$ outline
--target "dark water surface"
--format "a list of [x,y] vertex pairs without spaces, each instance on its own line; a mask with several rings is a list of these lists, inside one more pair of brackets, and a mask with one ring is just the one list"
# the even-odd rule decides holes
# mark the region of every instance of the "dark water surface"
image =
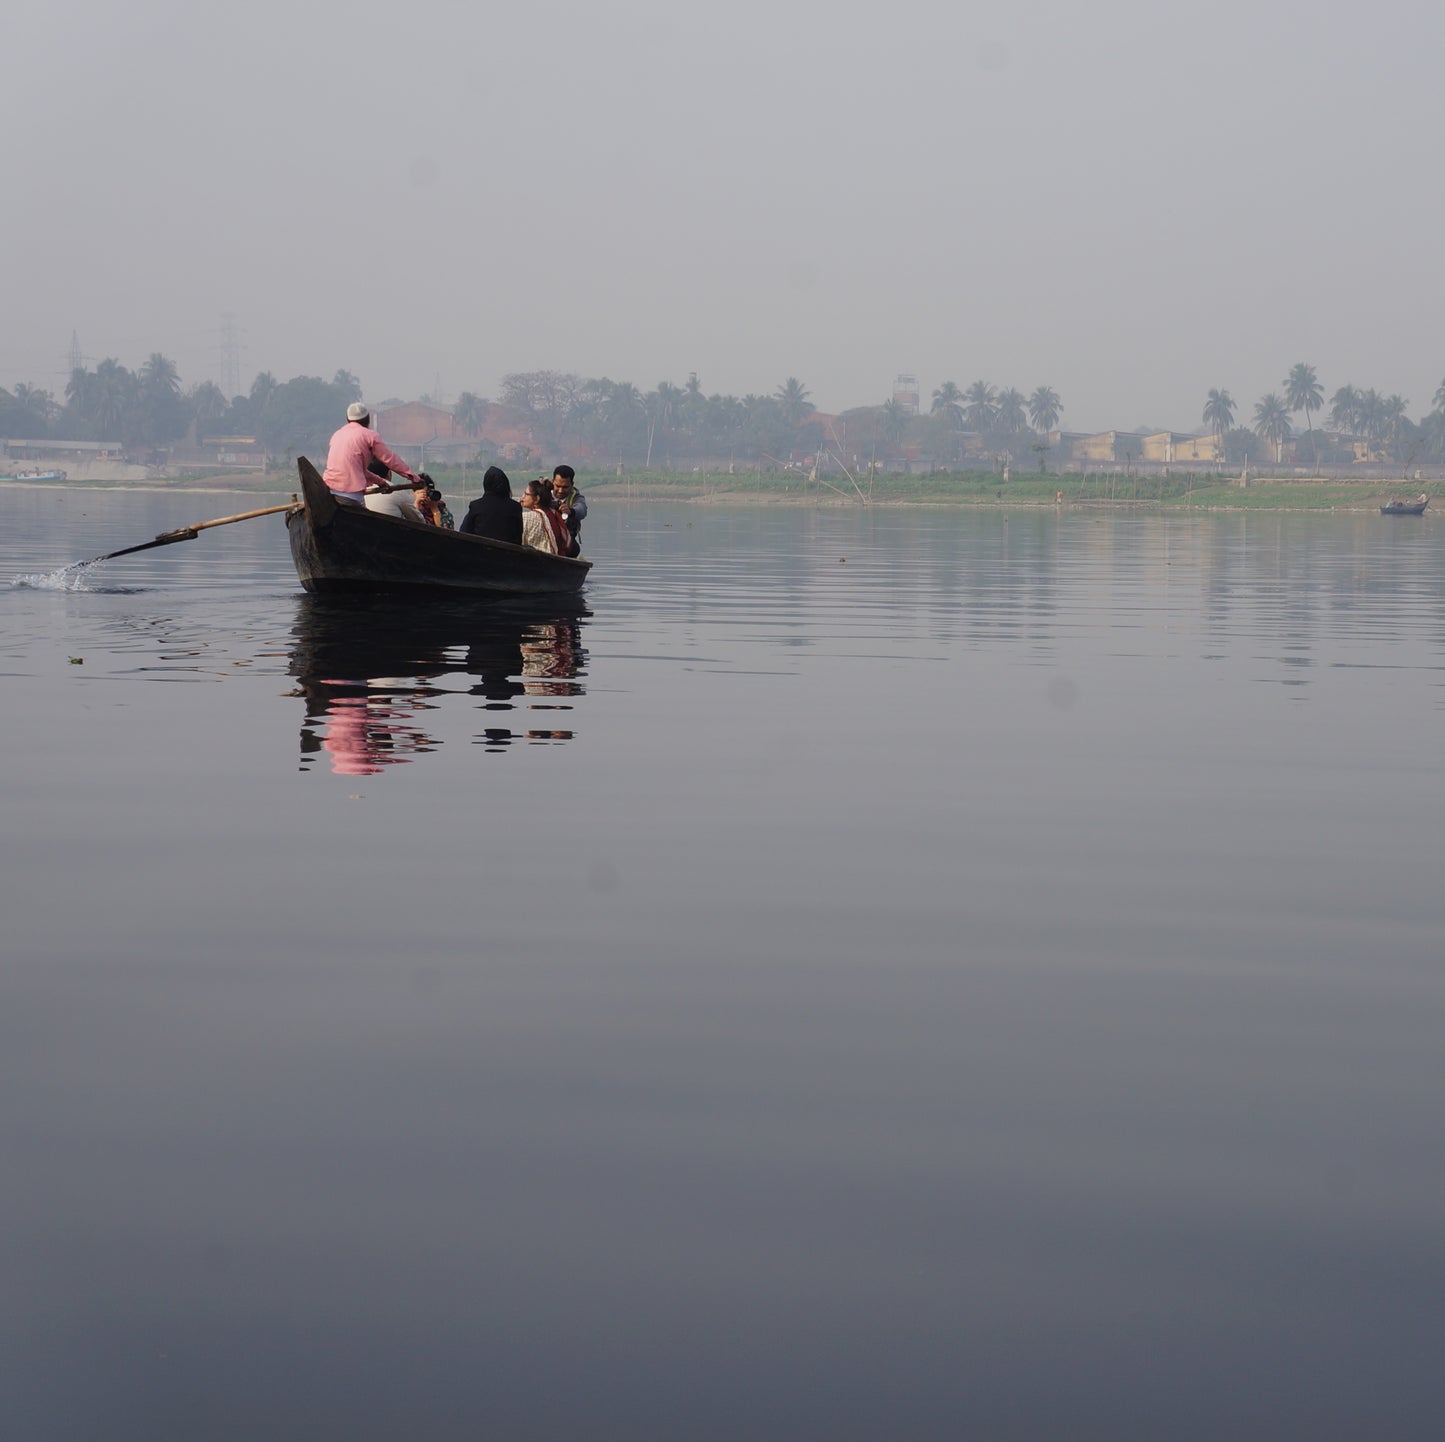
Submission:
[[65,590],[56,567],[257,502],[251,497],[12,489],[0,555],[4,957],[0,980],[0,1400],[6,1437],[29,1439],[1117,1438],[1437,1438],[1445,1408],[1440,1339],[1445,1260],[1445,950],[1440,743],[1445,713],[1445,526],[1377,517],[911,513],[597,505],[584,537],[598,567],[580,608],[320,604],[299,593],[277,517],[94,568]]

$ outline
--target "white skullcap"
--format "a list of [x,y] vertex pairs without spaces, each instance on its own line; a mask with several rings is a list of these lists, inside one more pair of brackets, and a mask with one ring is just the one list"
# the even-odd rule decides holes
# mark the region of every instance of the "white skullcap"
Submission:
[[361,402],[352,402],[347,409],[347,421],[352,422],[364,421],[369,419],[369,412],[365,404]]

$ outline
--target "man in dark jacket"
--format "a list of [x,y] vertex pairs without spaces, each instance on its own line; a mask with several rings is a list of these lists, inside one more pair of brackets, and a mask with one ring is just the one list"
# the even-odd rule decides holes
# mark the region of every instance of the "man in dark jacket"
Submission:
[[554,507],[566,523],[574,543],[573,555],[580,552],[580,526],[587,513],[586,499],[577,489],[575,483],[575,470],[569,465],[562,464],[555,467],[551,483]]
[[494,466],[488,468],[483,479],[483,495],[471,503],[458,528],[460,532],[510,543],[520,546],[522,542],[522,512],[520,504],[511,497],[509,478],[501,469]]

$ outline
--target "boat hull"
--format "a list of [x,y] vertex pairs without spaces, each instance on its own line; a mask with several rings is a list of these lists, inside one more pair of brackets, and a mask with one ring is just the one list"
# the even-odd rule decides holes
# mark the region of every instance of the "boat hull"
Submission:
[[315,595],[384,591],[444,591],[518,595],[575,594],[584,583],[592,563],[391,517],[338,502],[313,466],[304,456],[298,462],[303,500],[286,517],[292,556],[302,588]]
[[1381,515],[1402,516],[1423,516],[1428,502],[1416,502],[1414,503],[1398,503],[1382,506],[1380,510]]

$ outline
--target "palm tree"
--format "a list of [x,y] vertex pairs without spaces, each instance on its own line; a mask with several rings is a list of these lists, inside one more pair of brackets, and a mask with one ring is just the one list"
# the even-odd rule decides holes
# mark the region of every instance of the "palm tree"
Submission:
[[800,381],[790,376],[775,392],[775,397],[782,407],[783,414],[790,424],[797,425],[814,411],[815,407],[808,398],[810,393]]
[[1373,387],[1356,393],[1355,410],[1355,421],[1372,448],[1383,444],[1387,422],[1384,413],[1385,400]]
[[1287,407],[1277,394],[1270,393],[1256,404],[1254,431],[1263,439],[1275,445],[1276,453],[1276,464],[1282,464],[1282,443],[1293,433]]
[[181,390],[177,369],[174,363],[160,352],[153,352],[139,370],[139,382],[148,396],[178,396]]
[[933,392],[932,399],[931,414],[941,414],[951,429],[961,429],[963,422],[963,394],[955,383],[950,380],[945,382]]
[[1359,430],[1361,422],[1361,393],[1352,385],[1346,385],[1339,388],[1330,399],[1330,423],[1338,429],[1353,433]]
[[[1433,406],[1435,411],[1445,411],[1445,380],[1443,380],[1436,391],[1433,400]],[[17,387],[17,396],[20,393]]]
[[[1381,402],[1380,412],[1382,425],[1382,438],[1394,454],[1402,448],[1400,442],[1411,427],[1407,414],[1408,401],[1397,394],[1392,394]],[[1395,459],[1401,458],[1396,454]]]
[[1229,392],[1224,389],[1210,389],[1202,417],[1203,421],[1210,426],[1215,437],[1218,458],[1223,458],[1225,436],[1233,424],[1236,406]]
[[747,418],[744,404],[738,397],[715,395],[694,402],[689,398],[687,407],[689,423],[701,446],[714,445],[719,448],[736,446],[742,434]]
[[254,379],[249,392],[249,397],[253,404],[254,412],[258,415],[269,397],[278,387],[278,383],[273,375],[269,372],[260,372]]
[[195,418],[197,440],[219,433],[216,428],[218,424],[227,414],[230,404],[219,386],[209,380],[196,385],[190,390],[188,399]]
[[999,393],[997,398],[994,427],[1009,435],[1016,435],[1027,428],[1026,402],[1022,392],[1010,386]]
[[660,381],[655,390],[646,399],[648,411],[656,426],[662,430],[672,430],[680,423],[686,394],[681,388],[665,381]]
[[72,438],[93,437],[91,415],[93,410],[96,384],[94,372],[82,367],[72,369],[65,391],[66,401],[62,423],[62,433]]
[[1315,367],[1304,363],[1297,363],[1291,369],[1284,382],[1286,404],[1291,412],[1305,411],[1307,426],[1307,433],[1311,434],[1314,461],[1318,462],[1318,446],[1313,443],[1311,413],[1323,405],[1323,392],[1318,382]]
[[1042,433],[1050,432],[1057,426],[1061,415],[1062,407],[1058,394],[1052,387],[1040,386],[1030,396],[1028,406],[1030,420],[1036,430]]
[[93,372],[81,367],[72,370],[68,379],[65,393],[68,402],[81,408],[87,393],[90,389],[93,381]]
[[93,380],[89,419],[94,423],[98,438],[109,439],[118,434],[135,398],[136,378],[130,371],[113,358],[106,358],[97,365]]
[[14,387],[13,394],[15,402],[42,426],[47,426],[58,408],[50,392],[26,383],[19,383]]
[[603,412],[607,417],[615,419],[635,419],[645,411],[643,396],[632,382],[609,383],[604,400]]
[[994,423],[996,396],[994,388],[982,380],[978,380],[970,386],[964,397],[966,404],[964,413],[965,421],[973,430],[982,432],[991,429]]
[[473,392],[461,392],[453,408],[453,421],[468,435],[474,437],[478,435],[486,418],[486,403]]
[[1426,458],[1437,463],[1445,458],[1445,409],[1437,408],[1428,414],[1421,423],[1421,442]]

